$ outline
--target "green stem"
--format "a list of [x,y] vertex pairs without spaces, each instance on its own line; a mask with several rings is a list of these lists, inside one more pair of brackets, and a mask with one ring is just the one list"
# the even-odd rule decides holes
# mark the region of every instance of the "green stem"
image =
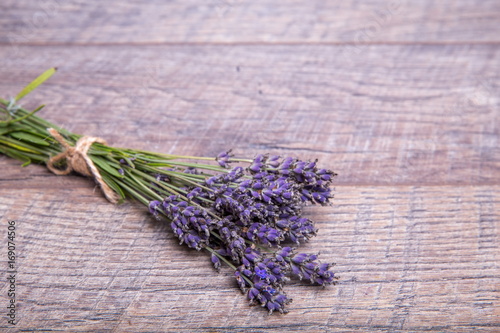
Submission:
[[125,182],[120,182],[120,186],[127,190],[131,195],[142,203],[146,206],[149,206],[149,201],[146,199],[133,189],[125,184]]
[[129,170],[125,169],[125,171],[130,177],[130,179],[134,181],[144,192],[148,194],[152,197],[157,200],[163,200],[163,198],[153,191],[146,186],[138,179],[134,176],[132,174]]

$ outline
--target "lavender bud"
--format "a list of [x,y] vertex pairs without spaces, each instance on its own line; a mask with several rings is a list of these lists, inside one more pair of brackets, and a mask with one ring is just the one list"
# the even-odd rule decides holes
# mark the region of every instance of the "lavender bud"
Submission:
[[276,156],[271,156],[267,161],[267,165],[272,168],[277,168],[279,165],[279,156],[275,155]]
[[157,201],[151,201],[149,204],[149,209],[150,213],[154,215],[154,216],[158,216],[158,210],[161,206],[161,202]]
[[223,152],[217,155],[216,160],[220,166],[224,168],[228,168],[229,167],[229,163],[231,163],[230,158],[234,156],[235,155],[230,154],[232,150],[228,150],[230,151]]
[[253,172],[256,173],[257,173],[261,170],[262,166],[262,164],[260,163],[252,163],[248,169]]
[[219,258],[214,254],[212,252],[211,256],[211,260],[213,264],[215,269],[218,271],[219,271],[221,266],[221,262]]

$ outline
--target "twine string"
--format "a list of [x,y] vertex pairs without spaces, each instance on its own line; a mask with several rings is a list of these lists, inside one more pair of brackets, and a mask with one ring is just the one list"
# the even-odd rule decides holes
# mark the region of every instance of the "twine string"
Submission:
[[[73,171],[85,176],[93,177],[95,181],[99,184],[105,196],[110,202],[115,203],[119,202],[119,197],[104,181],[99,171],[93,162],[87,154],[92,144],[96,142],[106,145],[106,141],[102,138],[86,136],[81,137],[76,143],[74,147],[69,145],[67,141],[63,138],[59,132],[52,128],[49,128],[48,131],[54,139],[58,141],[64,149],[62,152],[57,155],[50,158],[47,162],[47,168],[56,175],[66,175]],[[66,167],[63,169],[56,168],[53,164],[66,158]]]

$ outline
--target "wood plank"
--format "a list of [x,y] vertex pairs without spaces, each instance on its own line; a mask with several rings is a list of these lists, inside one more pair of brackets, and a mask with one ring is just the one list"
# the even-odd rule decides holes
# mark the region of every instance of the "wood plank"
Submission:
[[65,0],[27,1],[3,0],[0,9],[3,14],[0,18],[0,43],[126,43],[168,43],[172,42],[209,43],[315,43],[319,42],[336,43],[349,43],[354,47],[367,43],[433,42],[446,43],[464,42],[468,43],[487,42],[499,42],[500,3],[495,0],[470,1],[466,0],[424,1],[394,0],[382,1],[378,0],[360,1],[352,0],[339,2],[318,0],[310,1],[290,0],[280,4],[270,0],[244,1],[240,0],[213,0],[202,2],[194,0],[178,1],[169,1],[127,2],[90,0],[86,1]]
[[[179,46],[131,48],[127,46],[101,47],[22,47],[28,53],[41,55],[27,63],[21,58],[10,58],[7,49],[0,49],[0,58],[5,59],[0,75],[9,79],[0,81],[0,91],[12,96],[48,66],[59,65],[60,72],[24,102],[31,108],[43,103],[48,106],[41,112],[45,117],[76,132],[105,138],[110,144],[170,153],[211,156],[232,147],[237,155],[251,157],[258,153],[293,155],[308,159],[319,158],[322,164],[338,171],[337,184],[423,185],[468,184],[500,184],[500,178],[500,98],[500,53],[498,47],[482,45],[472,46],[369,46],[362,55],[355,55],[348,60],[338,55],[344,51],[338,46],[212,46]],[[29,169],[30,181],[19,183],[26,175],[16,162],[3,158],[0,165],[7,175],[0,186],[25,187],[53,184],[46,171]]]
[[[320,234],[303,247],[303,251],[320,251],[322,260],[337,262],[336,270],[341,278],[338,285],[322,289],[293,282],[286,290],[294,299],[288,315],[269,316],[260,308],[249,308],[226,268],[219,275],[213,270],[206,255],[180,247],[165,226],[147,215],[145,209],[134,204],[114,206],[82,189],[36,189],[32,191],[0,188],[0,213],[4,230],[8,219],[17,219],[19,258],[19,329],[60,329],[74,331],[184,331],[197,332],[234,330],[259,331],[265,329],[315,332],[365,330],[454,331],[491,332],[500,327],[499,300],[500,186],[360,186],[338,186],[332,208],[308,207],[306,214],[318,223]],[[2,242],[6,241],[6,233],[2,232]],[[2,295],[7,290],[2,281]]]

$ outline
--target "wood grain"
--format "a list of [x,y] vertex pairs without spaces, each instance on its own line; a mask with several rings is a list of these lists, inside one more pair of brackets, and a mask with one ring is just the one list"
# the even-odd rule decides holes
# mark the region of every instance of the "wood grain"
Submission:
[[310,1],[290,0],[278,3],[270,0],[246,1],[242,0],[174,1],[140,1],[114,2],[67,0],[26,1],[4,0],[0,6],[4,14],[0,19],[0,30],[6,31],[0,38],[3,43],[93,43],[104,44],[123,43],[127,44],[162,43],[168,42],[181,43],[313,43],[322,42],[349,43],[355,46],[360,44],[378,42],[465,42],[470,43],[499,41],[498,24],[500,17],[500,3],[495,0],[472,1],[468,0],[445,0],[437,2],[429,0],[414,1],[404,0],[334,1],[314,0]]
[[[286,288],[293,300],[289,314],[268,316],[265,310],[248,307],[228,268],[216,274],[206,254],[180,247],[165,223],[154,220],[137,202],[116,206],[107,203],[91,180],[76,176],[57,177],[41,166],[20,167],[20,163],[0,155],[0,232],[2,245],[7,243],[7,220],[18,221],[18,326],[10,328],[2,311],[0,330],[21,331],[120,332],[407,332],[495,332],[500,330],[500,94],[499,1],[288,1],[279,3],[263,0],[249,2],[240,0],[119,2],[61,0],[21,1],[4,0],[0,5],[0,97],[11,97],[43,70],[58,65],[59,73],[21,103],[29,109],[46,103],[42,115],[74,132],[103,137],[113,145],[192,155],[213,155],[232,147],[237,155],[250,157],[263,152],[314,159],[338,172],[332,207],[308,207],[305,214],[316,222],[320,233],[302,248],[304,252],[321,252],[322,261],[335,262],[340,284],[323,289],[295,281]],[[0,307],[7,306],[6,247],[1,247]]]

